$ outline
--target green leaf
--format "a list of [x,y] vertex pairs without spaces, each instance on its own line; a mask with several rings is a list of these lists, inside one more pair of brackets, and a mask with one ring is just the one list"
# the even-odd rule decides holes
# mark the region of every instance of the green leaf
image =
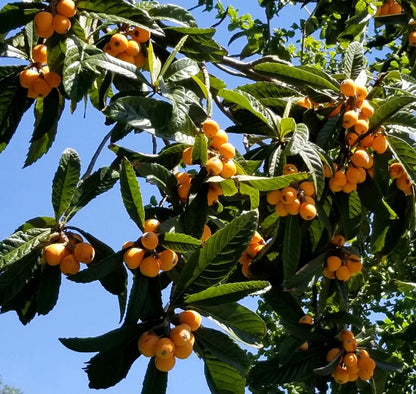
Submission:
[[291,278],[295,273],[297,268],[300,255],[301,241],[301,234],[299,222],[298,217],[290,215],[286,218],[284,226],[284,239],[283,246],[282,255],[284,278],[287,279]]
[[63,153],[60,159],[59,165],[55,174],[52,187],[52,203],[55,214],[55,219],[58,221],[61,216],[68,208],[71,202],[72,197],[78,183],[80,175],[81,165],[80,159],[76,151],[68,147]]
[[207,162],[208,158],[208,143],[207,139],[204,135],[198,134],[200,135],[195,136],[195,141],[193,146],[192,147],[192,162],[195,163],[205,164]]
[[321,157],[319,152],[320,148],[312,143],[310,141],[299,153],[311,174],[311,176],[315,186],[317,195],[321,196],[325,186],[325,180],[323,167]]
[[245,380],[236,370],[226,363],[219,360],[208,352],[205,352],[203,357],[205,365],[205,374],[208,385],[212,394],[244,394]]
[[339,84],[329,76],[323,73],[318,73],[316,69],[311,67],[298,67],[275,63],[261,63],[254,67],[255,71],[265,74],[281,81],[297,87],[304,88],[308,86],[319,88],[328,89],[338,92],[339,90]]
[[28,60],[28,55],[27,57],[26,53],[11,45],[9,45],[5,43],[0,42],[0,57],[3,57],[16,58],[24,60]]
[[172,250],[176,252],[185,253],[193,251],[201,246],[201,240],[200,240],[188,235],[179,233],[164,233],[159,236],[159,244],[165,248]]
[[364,50],[362,44],[358,42],[352,42],[348,47],[344,55],[343,64],[343,71],[347,78],[350,78],[354,80],[358,77],[361,72],[365,67],[365,63]]
[[7,33],[12,30],[24,25],[32,21],[34,17],[38,12],[44,8],[44,5],[40,3],[25,3],[20,2],[7,4],[0,10],[0,34]]
[[228,276],[235,267],[238,260],[247,246],[257,226],[257,214],[254,210],[250,212],[243,213],[213,235],[206,241],[204,246],[185,266],[177,286],[179,292],[193,293],[198,292],[213,285],[217,284]]
[[121,169],[120,178],[120,183],[121,193],[124,205],[130,217],[143,232],[145,217],[140,187],[136,177],[136,174],[131,163],[126,160],[123,160]]
[[16,231],[28,232],[26,231],[32,228],[54,228],[57,224],[55,219],[54,218],[46,217],[35,217],[35,218],[28,220],[17,229]]
[[[249,185],[245,183],[241,182],[239,186],[239,190],[242,195],[246,195],[249,197],[250,201],[250,209],[253,210],[258,208],[260,204],[260,191],[256,188]],[[231,194],[234,195],[235,193]]]
[[246,372],[250,365],[250,362],[246,354],[228,335],[213,329],[202,327],[195,332],[196,341],[198,342],[198,346],[203,346],[204,350],[207,351],[219,360],[234,368],[242,374]]
[[168,67],[163,75],[164,80],[170,83],[177,83],[184,80],[196,75],[200,72],[198,65],[195,61],[187,58],[182,58],[175,61]]
[[141,394],[165,394],[166,392],[168,380],[168,373],[166,372],[159,371],[155,366],[154,358],[151,358],[149,361],[145,376],[143,382],[143,386]]
[[357,234],[361,223],[362,211],[361,201],[358,194],[355,190],[354,192],[348,194],[342,193],[337,193],[334,198],[334,201],[338,208],[341,215],[341,219],[342,227],[346,239],[350,239],[354,238]]
[[60,287],[62,274],[59,266],[51,266],[47,264],[43,264],[41,268],[39,287],[37,293],[36,303],[37,305],[37,313],[41,315],[45,315],[51,311],[56,304],[59,295],[59,291]]
[[284,175],[270,178],[266,177],[260,177],[244,175],[238,175],[236,178],[239,182],[244,183],[246,182],[253,187],[263,192],[280,189],[289,186],[291,183],[308,179],[310,174],[304,173],[298,173],[296,174]]
[[[176,56],[179,52],[186,41],[186,40],[188,36],[184,36],[178,43],[168,57],[164,63],[157,78],[159,83],[160,81],[164,76],[174,60]],[[196,73],[199,71],[198,68]],[[184,60],[183,58],[182,61]]]
[[374,114],[370,117],[370,129],[374,129],[381,125],[391,117],[401,110],[406,106],[416,101],[416,97],[410,96],[394,96],[394,95],[384,101],[380,106],[375,108]]
[[387,135],[387,139],[391,150],[397,160],[402,164],[413,183],[416,183],[416,149],[404,140],[398,137],[391,135]]
[[249,346],[259,348],[263,346],[262,341],[266,333],[266,328],[262,319],[256,314],[247,308],[237,303],[226,303],[228,304],[216,305],[204,305],[206,306],[195,308],[204,315],[207,316],[215,322],[233,338]]
[[270,130],[270,135],[274,136],[278,135],[278,130],[276,126],[277,120],[277,116],[271,111],[266,107],[261,104],[255,97],[243,91],[239,91],[238,89],[230,90],[226,89],[222,89],[218,92],[218,96],[222,97],[226,100],[238,105],[239,107],[248,111],[254,115],[264,123],[267,125]]
[[163,20],[178,24],[183,26],[196,27],[197,23],[195,19],[191,13],[186,9],[175,4],[159,4],[156,2],[151,2],[143,1],[138,3],[138,7],[146,10],[149,15],[155,20]]
[[270,285],[269,282],[263,281],[249,281],[247,282],[242,282],[221,284],[217,286],[214,286],[200,292],[186,296],[184,302],[189,305],[192,306],[216,305],[233,302],[237,301],[247,296],[261,291],[265,291]]
[[82,179],[74,193],[71,203],[65,213],[67,220],[73,217],[79,210],[85,206],[96,197],[112,188],[119,178],[119,174],[113,167],[102,167],[90,175]]

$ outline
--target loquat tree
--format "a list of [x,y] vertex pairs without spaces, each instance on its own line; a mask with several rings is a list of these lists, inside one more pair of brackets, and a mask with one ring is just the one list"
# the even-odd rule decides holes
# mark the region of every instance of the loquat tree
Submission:
[[[35,124],[24,167],[30,166],[47,153],[56,137],[65,105],[73,112],[85,101],[102,114],[104,124],[113,127],[100,144],[98,155],[106,144],[115,157],[108,165],[94,170],[95,159],[82,178],[79,154],[70,147],[63,152],[52,182],[52,216],[32,216],[0,244],[0,312],[15,311],[22,324],[51,311],[57,303],[62,276],[76,283],[98,282],[119,300],[122,322],[114,330],[93,338],[59,338],[63,345],[74,351],[96,353],[86,365],[90,388],[109,388],[125,377],[137,357],[149,357],[142,393],[166,393],[168,373],[174,373],[175,363],[195,352],[203,361],[207,384],[212,393],[272,393],[284,392],[383,393],[412,392],[416,385],[415,252],[416,112],[416,6],[412,0],[258,1],[264,20],[240,14],[232,4],[225,8],[220,1],[199,0],[192,9],[157,1],[37,0],[6,4],[0,11],[0,56],[10,60],[0,67],[0,152],[7,148],[26,112],[34,111]],[[138,235],[125,234],[125,245],[109,245],[92,234],[94,230],[72,225],[74,216],[88,209],[88,203],[118,184],[127,216],[137,225]],[[150,133],[155,151],[151,155],[121,145],[124,137],[137,133]],[[244,41],[237,59],[212,37],[224,25],[234,32],[227,44]],[[219,22],[212,27],[200,26],[192,12],[197,6],[215,15]],[[161,201],[142,195],[140,185],[146,180],[159,192]],[[255,312],[238,302],[253,293],[259,295],[259,309]],[[288,9],[294,22],[290,28],[275,27]],[[306,7],[310,18],[298,20],[296,10]],[[218,323],[221,330],[205,327],[206,317]],[[383,313],[385,320],[375,321],[374,313]],[[219,112],[228,119],[225,125],[218,121]],[[231,78],[238,87],[227,87]],[[234,140],[242,140],[240,152]],[[158,151],[157,140],[165,146]]]

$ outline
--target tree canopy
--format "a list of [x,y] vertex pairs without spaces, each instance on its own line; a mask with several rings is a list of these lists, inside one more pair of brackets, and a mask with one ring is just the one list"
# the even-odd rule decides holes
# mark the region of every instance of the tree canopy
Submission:
[[[137,357],[150,357],[141,393],[165,393],[174,365],[194,351],[203,361],[207,385],[213,393],[272,393],[284,392],[385,393],[412,392],[415,386],[415,262],[416,103],[416,6],[412,0],[373,0],[257,1],[263,19],[239,13],[238,3],[225,7],[221,1],[199,0],[188,10],[171,2],[110,0],[106,1],[37,0],[9,3],[0,10],[0,56],[9,60],[0,67],[0,153],[19,132],[19,123],[29,110],[36,118],[24,165],[36,167],[38,159],[45,160],[60,128],[64,107],[73,112],[87,105],[102,114],[102,123],[112,129],[96,141],[98,148],[85,174],[81,174],[80,155],[69,146],[62,154],[52,181],[51,216],[40,216],[33,205],[33,215],[0,243],[0,312],[15,311],[22,325],[59,307],[58,299],[62,278],[81,284],[97,281],[118,300],[121,324],[97,337],[59,339],[72,351],[95,353],[85,366],[90,388],[109,388],[125,377]],[[126,234],[125,245],[111,245],[94,235],[94,230],[74,226],[72,219],[117,184],[127,216],[137,225],[138,234]],[[137,152],[124,145],[124,137],[149,132],[154,153]],[[198,6],[219,19],[215,26],[204,26],[192,13]],[[97,156],[107,147],[115,156],[107,165],[96,169]],[[260,299],[258,311],[251,310],[240,301],[254,294]],[[144,181],[152,185],[158,197],[141,194]],[[218,41],[216,31],[228,27],[227,42]],[[218,329],[203,326],[207,316],[217,323]],[[239,43],[239,54],[229,53],[230,45]],[[228,119],[225,125],[215,119],[219,112]],[[291,27],[282,27],[282,17],[291,19]],[[308,11],[308,19],[298,18],[300,9]],[[229,87],[228,78],[239,81],[237,87]],[[235,149],[237,138],[244,149]],[[385,320],[375,320],[379,312]]]

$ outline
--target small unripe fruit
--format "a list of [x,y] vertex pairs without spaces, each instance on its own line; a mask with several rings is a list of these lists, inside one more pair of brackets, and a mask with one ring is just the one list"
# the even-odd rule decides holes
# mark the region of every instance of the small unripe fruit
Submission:
[[76,259],[81,262],[88,264],[89,263],[94,259],[95,255],[95,251],[92,245],[82,242],[76,245],[74,249],[73,253]]

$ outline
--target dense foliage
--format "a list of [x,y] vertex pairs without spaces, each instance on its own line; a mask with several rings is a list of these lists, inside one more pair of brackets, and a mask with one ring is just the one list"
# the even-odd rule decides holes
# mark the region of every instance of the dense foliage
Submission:
[[[87,100],[113,129],[99,144],[98,155],[108,142],[115,159],[105,167],[94,169],[95,157],[82,177],[79,153],[69,147],[63,152],[52,183],[52,216],[30,218],[0,244],[0,312],[15,311],[23,324],[51,311],[57,303],[62,276],[79,284],[97,281],[119,300],[122,325],[96,338],[60,338],[63,344],[74,351],[95,353],[86,366],[90,388],[107,388],[120,382],[138,357],[150,356],[142,393],[164,393],[167,386],[167,376],[175,361],[193,351],[204,361],[206,381],[212,393],[244,393],[247,386],[254,393],[285,392],[390,393],[413,392],[415,385],[415,262],[416,103],[416,7],[412,0],[389,1],[361,0],[276,1],[259,0],[258,7],[264,10],[264,21],[238,13],[238,4],[225,8],[220,1],[200,1],[194,5],[216,14],[219,23],[213,27],[199,26],[191,11],[176,5],[147,1],[30,1],[10,3],[0,10],[0,57],[18,59],[0,67],[0,151],[6,149],[26,111],[33,111],[36,120],[25,163],[31,165],[48,152],[57,134],[65,105],[73,111]],[[141,235],[124,245],[107,245],[85,229],[72,226],[70,220],[116,184],[120,184],[121,200]],[[144,132],[163,142],[164,148],[149,155],[121,145],[124,136]],[[183,310],[214,319],[222,331],[194,323]],[[259,294],[259,311],[252,311],[238,302],[248,295]],[[141,194],[140,183],[147,180],[160,194],[160,201]],[[229,44],[214,41],[215,29],[228,23]],[[282,14],[290,9],[293,22],[290,28],[277,27]],[[230,119],[225,131],[215,121],[215,108]],[[243,41],[239,58],[229,55],[225,46]],[[245,152],[238,152],[228,139],[232,135],[244,140]],[[177,351],[148,344],[169,337]],[[241,79],[238,88],[228,88],[225,74]],[[295,19],[299,8],[305,6],[311,16],[306,20]],[[175,326],[186,329],[177,340]],[[386,318],[377,322],[373,314],[382,313]],[[242,349],[237,342],[253,348],[253,353]],[[162,305],[163,295],[168,294],[168,304]]]

